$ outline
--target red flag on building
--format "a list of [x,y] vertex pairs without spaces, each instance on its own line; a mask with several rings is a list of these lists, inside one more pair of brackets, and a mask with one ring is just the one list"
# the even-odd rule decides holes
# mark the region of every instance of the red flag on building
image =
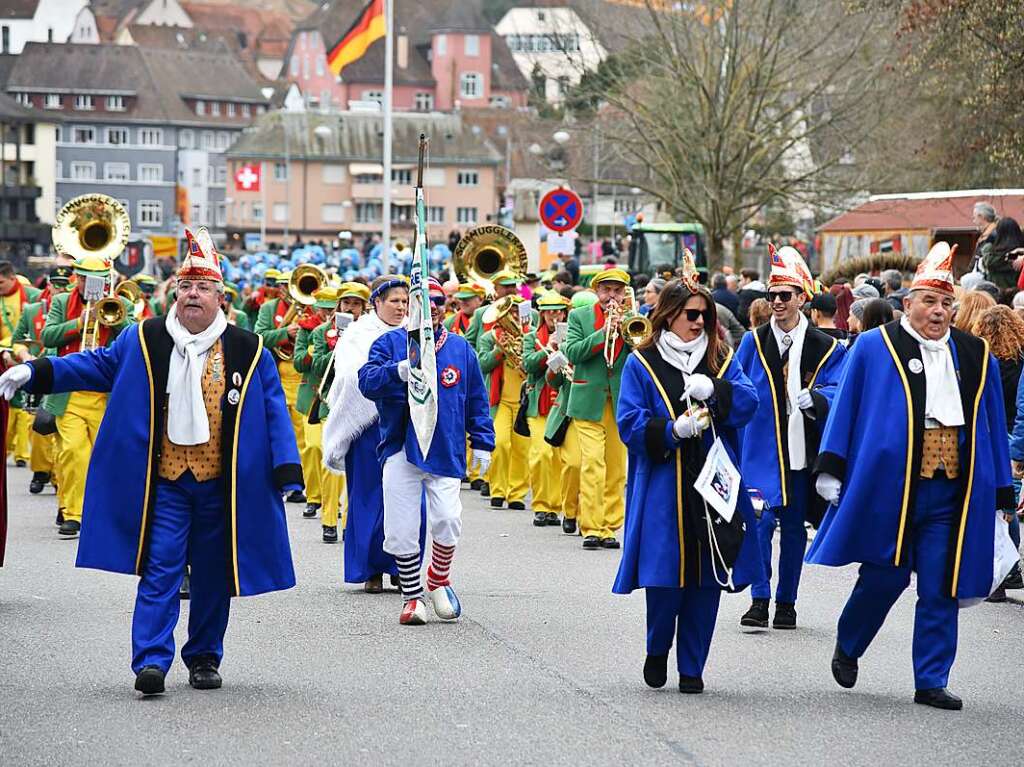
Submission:
[[362,57],[373,42],[384,37],[386,33],[385,4],[384,0],[371,0],[351,27],[327,53],[327,61],[330,71],[336,76],[340,75],[343,68]]
[[235,176],[236,191],[255,192],[260,192],[261,176],[261,166],[258,162],[251,164],[244,164],[236,171]]

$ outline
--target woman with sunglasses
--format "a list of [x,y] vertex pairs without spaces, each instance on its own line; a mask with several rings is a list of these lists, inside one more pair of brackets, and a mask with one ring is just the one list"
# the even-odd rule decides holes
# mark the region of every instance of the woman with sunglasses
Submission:
[[653,329],[650,338],[628,357],[624,367],[617,412],[618,430],[628,449],[627,506],[623,554],[613,592],[623,594],[645,588],[647,609],[647,656],[644,668],[645,683],[657,689],[666,684],[668,655],[675,638],[680,693],[703,692],[703,672],[715,625],[722,587],[731,581],[736,589],[764,576],[754,531],[755,519],[746,490],[740,487],[736,511],[751,534],[744,535],[736,561],[722,563],[715,553],[715,539],[708,534],[707,505],[693,486],[716,435],[721,437],[733,462],[738,463],[738,430],[749,421],[757,406],[757,394],[728,347],[718,338],[716,306],[707,290],[700,286],[690,258],[682,278],[666,284],[650,317]]

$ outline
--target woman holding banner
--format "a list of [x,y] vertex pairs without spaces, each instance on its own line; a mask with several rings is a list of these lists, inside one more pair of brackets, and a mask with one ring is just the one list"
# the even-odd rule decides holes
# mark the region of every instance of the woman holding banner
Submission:
[[[647,608],[647,655],[643,676],[650,687],[660,688],[666,683],[668,654],[675,637],[680,693],[703,692],[703,671],[712,638],[722,589],[737,590],[764,574],[756,545],[755,518],[748,495],[737,474],[738,430],[753,416],[758,400],[752,384],[718,336],[715,303],[700,284],[690,256],[686,254],[683,278],[667,283],[650,317],[654,329],[649,339],[630,355],[624,367],[617,413],[618,429],[628,449],[628,469],[624,550],[613,592],[623,594],[645,588]],[[704,472],[705,462],[711,462],[716,471]]]

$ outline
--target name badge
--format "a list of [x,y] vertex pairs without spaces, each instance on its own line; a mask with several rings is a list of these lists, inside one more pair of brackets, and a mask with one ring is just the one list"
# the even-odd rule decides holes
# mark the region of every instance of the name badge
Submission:
[[908,366],[911,372],[915,374],[920,374],[923,370],[923,364],[921,360],[916,358],[913,358],[909,361]]

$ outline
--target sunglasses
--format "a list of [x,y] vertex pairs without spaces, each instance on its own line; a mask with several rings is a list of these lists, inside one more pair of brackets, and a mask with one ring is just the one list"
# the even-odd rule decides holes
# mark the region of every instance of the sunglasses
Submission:
[[769,293],[769,303],[774,303],[777,299],[783,303],[788,303],[794,296],[794,291],[778,291],[776,292]]
[[431,296],[430,301],[433,305],[440,307],[444,307],[448,299],[442,297]]
[[685,313],[686,319],[690,322],[695,322],[701,317],[707,314],[704,310],[692,309],[684,309],[683,312]]

